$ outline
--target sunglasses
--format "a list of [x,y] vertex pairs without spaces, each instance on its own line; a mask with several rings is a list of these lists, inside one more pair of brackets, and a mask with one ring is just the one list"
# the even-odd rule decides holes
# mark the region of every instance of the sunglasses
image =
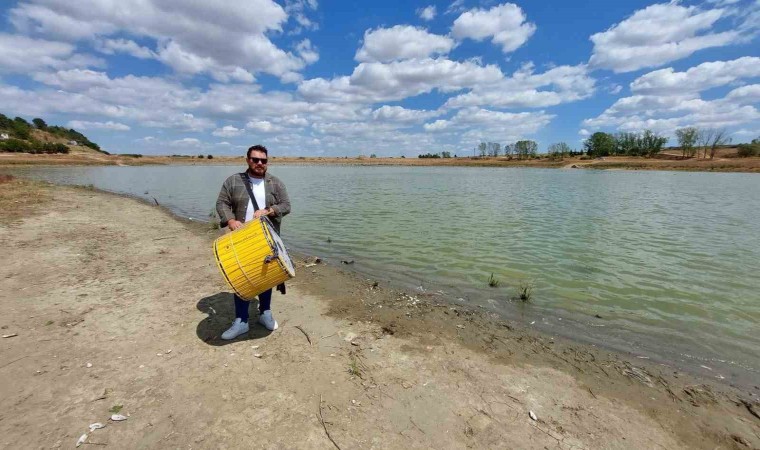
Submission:
[[253,163],[258,163],[267,164],[268,160],[267,158],[260,158],[252,157],[248,159]]

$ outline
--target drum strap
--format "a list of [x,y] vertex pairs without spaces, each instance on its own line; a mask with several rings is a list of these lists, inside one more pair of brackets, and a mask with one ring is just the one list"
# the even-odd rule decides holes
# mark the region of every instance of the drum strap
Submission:
[[247,172],[241,173],[241,175],[243,179],[244,184],[251,200],[252,204],[254,207],[254,212],[260,209],[257,203],[251,187],[251,184],[250,179],[247,173]]

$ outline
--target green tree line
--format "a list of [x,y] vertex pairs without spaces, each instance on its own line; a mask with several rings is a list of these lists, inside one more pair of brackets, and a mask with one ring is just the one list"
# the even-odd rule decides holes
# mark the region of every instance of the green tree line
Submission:
[[68,153],[69,149],[66,145],[39,142],[32,136],[32,130],[37,129],[58,137],[77,142],[79,144],[100,152],[105,154],[109,153],[100,149],[100,147],[78,131],[58,126],[48,126],[46,122],[40,118],[34,118],[31,123],[20,117],[16,117],[11,119],[0,112],[0,132],[6,132],[12,138],[0,142],[0,151],[13,152],[44,153]]

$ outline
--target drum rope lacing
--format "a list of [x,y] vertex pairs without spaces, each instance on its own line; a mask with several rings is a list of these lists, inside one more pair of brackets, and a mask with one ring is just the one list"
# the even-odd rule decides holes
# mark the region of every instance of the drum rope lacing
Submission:
[[232,250],[234,256],[240,270],[248,282],[252,285],[254,284],[250,279],[244,269],[239,259],[234,245],[232,241],[232,233],[230,233],[229,236],[230,246]]

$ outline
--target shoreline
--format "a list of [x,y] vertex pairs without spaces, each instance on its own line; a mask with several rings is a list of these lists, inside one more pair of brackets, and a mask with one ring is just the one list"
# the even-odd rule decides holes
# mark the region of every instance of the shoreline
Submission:
[[[399,166],[422,167],[493,167],[615,170],[638,170],[743,173],[760,173],[760,157],[739,158],[733,157],[720,157],[712,160],[695,158],[682,160],[671,155],[664,154],[657,158],[615,156],[589,160],[583,160],[578,157],[570,157],[559,160],[551,160],[547,158],[528,160],[508,159],[504,157],[494,157],[478,158],[465,157],[441,159],[413,158],[378,158],[356,157],[347,158],[331,157],[272,157],[272,165],[329,165],[352,166]],[[117,155],[90,154],[81,152],[64,155],[41,155],[6,153],[0,153],[0,167],[47,166],[107,165],[126,166],[161,165],[238,165],[245,166],[244,157],[216,157],[212,159],[201,159],[193,157],[145,156],[139,158]]]
[[[272,356],[270,373],[286,378],[282,385],[257,387],[264,395],[288,392],[298,398],[315,400],[316,392],[297,384],[306,380],[328,393],[336,387],[364,393],[359,408],[348,400],[348,410],[364,437],[375,431],[368,417],[376,414],[386,428],[400,420],[393,412],[411,414],[410,406],[422,407],[415,422],[423,431],[410,433],[397,430],[402,439],[379,446],[394,448],[405,442],[409,446],[453,448],[452,442],[484,447],[506,442],[518,447],[536,446],[536,430],[548,445],[560,441],[586,448],[651,446],[652,442],[631,440],[646,437],[670,448],[743,448],[760,446],[760,418],[754,418],[751,408],[757,411],[757,392],[742,392],[720,384],[621,355],[523,329],[488,312],[439,302],[435,297],[397,292],[325,264],[306,268],[302,257],[297,257],[297,274],[287,296],[275,298],[282,330],[259,339],[267,351],[277,343],[283,343]],[[101,380],[120,378],[130,390],[130,396],[147,401],[143,413],[164,410],[146,399],[152,389],[144,383],[152,380],[165,389],[174,389],[173,397],[163,399],[170,404],[176,396],[183,405],[205,388],[181,381],[190,376],[214,386],[208,396],[218,392],[217,378],[236,383],[224,375],[231,361],[226,345],[245,355],[245,341],[220,342],[217,337],[229,317],[218,318],[208,308],[230,312],[228,295],[214,264],[207,264],[214,235],[200,222],[180,220],[168,211],[131,197],[88,189],[27,183],[22,191],[2,201],[22,201],[31,189],[40,191],[36,201],[14,206],[27,214],[4,215],[0,238],[13,254],[27,254],[28,264],[59,256],[71,259],[70,251],[79,248],[86,258],[75,266],[96,272],[94,291],[87,271],[76,272],[64,265],[60,274],[26,274],[17,264],[5,269],[0,297],[10,316],[3,319],[4,334],[12,327],[20,335],[3,341],[10,346],[0,351],[0,377],[22,376],[21,367],[34,374],[34,368],[46,364],[31,357],[5,368],[7,363],[24,354],[16,345],[48,327],[42,323],[25,328],[29,315],[14,294],[39,290],[41,303],[51,296],[51,289],[60,294],[56,298],[70,298],[71,305],[38,310],[34,316],[63,308],[82,320],[71,326],[68,318],[54,328],[71,341],[37,341],[36,354],[46,348],[62,359],[68,345],[83,353],[87,345],[119,347],[119,351],[99,357],[117,361],[116,354],[135,360],[132,370],[98,372],[97,378],[88,377],[82,356],[68,355],[77,362],[59,362],[41,371],[21,393],[7,378],[1,403],[9,410],[22,404],[27,418],[58,410],[70,415],[52,396],[44,406],[38,401],[18,401],[40,381],[56,390],[57,378],[45,377],[54,373],[78,372],[95,387],[105,384]],[[503,397],[510,407],[469,395],[479,406],[467,409],[468,425],[458,424],[456,441],[438,443],[434,421],[424,419],[447,416],[445,404],[454,411],[461,409],[456,391],[479,387],[490,395],[513,386],[533,387],[509,391],[514,399]],[[154,340],[142,335],[150,328],[167,340],[177,340],[175,355],[187,363],[202,355],[201,371],[180,365],[171,370],[154,370],[146,380],[136,363],[156,353],[128,356]],[[325,445],[321,424],[313,422],[313,407],[309,403],[306,416],[288,414],[285,425],[313,431],[314,442]],[[187,311],[192,301],[153,296],[176,284],[185,288],[192,298],[201,298],[194,316]],[[337,373],[315,379],[292,379],[292,371],[312,363],[328,372],[337,363]],[[20,417],[0,421],[4,442],[33,426]],[[103,308],[122,317],[117,328],[101,327],[96,317]],[[426,394],[425,380],[412,380],[416,374],[426,375],[437,389],[429,404],[419,402]],[[510,433],[488,434],[489,429],[507,420],[516,420]],[[101,229],[88,219],[95,205],[109,204],[100,216]],[[34,233],[23,226],[33,219],[50,238],[37,240]],[[124,326],[138,333],[125,338],[139,345],[129,350],[117,331]],[[160,304],[170,305],[170,318],[138,312],[152,310]],[[178,430],[191,431],[192,414],[180,414]],[[171,273],[153,273],[166,257],[175,262]],[[99,304],[111,297],[99,294],[110,285],[120,305]],[[299,323],[309,330],[315,347],[304,343],[304,336],[292,326]],[[64,447],[73,444],[77,437],[57,420],[55,430],[71,434],[73,441],[62,440]],[[187,246],[169,247],[171,231],[182,237]],[[142,245],[109,247],[126,236]],[[184,324],[194,328],[197,321],[197,337],[182,337]],[[168,431],[173,421],[155,419],[151,422]],[[602,426],[620,419],[630,430]],[[364,377],[346,374],[345,365],[354,365]],[[169,446],[198,442],[175,436]],[[528,407],[535,409],[540,420],[525,419]],[[93,407],[89,400],[78,406],[75,411],[90,411]],[[326,410],[337,424],[343,423],[337,410]],[[44,277],[59,276],[55,285],[44,285]],[[251,370],[258,360],[254,357],[239,370]],[[374,385],[388,390],[373,399]],[[161,440],[140,441],[125,436],[126,441],[159,444]],[[212,410],[225,415],[224,403],[215,405]],[[37,439],[49,446],[49,431]],[[160,226],[160,217],[169,217],[173,223]],[[596,404],[595,420],[586,401]],[[474,387],[460,384],[467,379],[475,380]],[[340,393],[327,400],[338,405]],[[74,246],[62,236],[81,241]],[[269,410],[272,417],[283,417],[279,412]],[[175,263],[188,260],[190,268]],[[212,440],[194,446],[212,446]],[[442,420],[448,431],[452,422]],[[548,408],[553,397],[556,408]],[[289,355],[282,360],[276,352]],[[64,230],[53,228],[58,222]],[[399,377],[410,380],[393,382]],[[28,247],[34,241],[39,247]]]

